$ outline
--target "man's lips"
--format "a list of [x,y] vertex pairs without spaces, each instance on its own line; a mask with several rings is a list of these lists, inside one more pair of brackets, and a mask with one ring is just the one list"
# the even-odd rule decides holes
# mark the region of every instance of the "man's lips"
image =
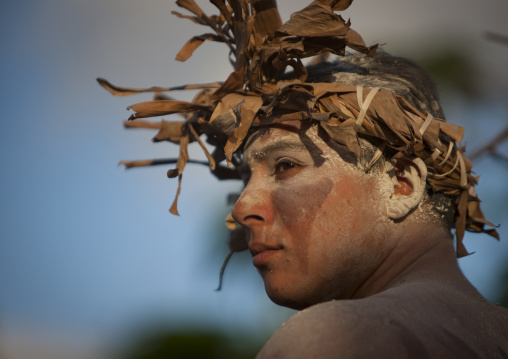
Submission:
[[263,265],[267,264],[270,259],[283,248],[279,246],[273,246],[262,244],[257,243],[253,243],[249,244],[249,248],[250,252],[253,257],[253,265],[257,267],[263,266]]

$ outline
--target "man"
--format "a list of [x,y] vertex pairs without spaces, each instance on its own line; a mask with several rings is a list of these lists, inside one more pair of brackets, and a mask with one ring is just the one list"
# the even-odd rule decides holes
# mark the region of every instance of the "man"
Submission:
[[[267,294],[277,304],[303,310],[278,329],[260,352],[259,358],[502,358],[508,354],[508,310],[487,302],[465,278],[458,267],[450,229],[449,214],[445,198],[433,198],[426,185],[428,167],[421,159],[410,156],[392,161],[385,159],[383,164],[366,174],[362,163],[356,164],[354,157],[315,125],[295,122],[260,129],[251,136],[244,151],[245,188],[232,213],[236,220],[249,229],[249,248],[253,256],[253,261],[264,281]],[[401,59],[392,59],[400,65]]]
[[[244,231],[254,264],[262,276],[268,296],[277,304],[303,310],[279,328],[259,353],[259,358],[508,358],[508,311],[487,302],[465,279],[457,265],[456,256],[468,254],[461,241],[466,230],[497,235],[481,213],[470,164],[459,145],[463,129],[445,122],[432,83],[424,72],[407,60],[376,53],[376,46],[367,47],[359,35],[334,12],[346,9],[352,1],[315,1],[282,25],[273,1],[215,3],[221,16],[207,17],[192,0],[177,2],[195,15],[192,21],[210,26],[216,33],[193,37],[176,57],[184,61],[205,40],[225,41],[234,56],[234,71],[224,83],[186,86],[203,89],[191,103],[162,98],[134,105],[131,126],[155,127],[136,119],[173,113],[185,114],[185,122],[162,122],[155,140],[166,140],[180,144],[179,160],[125,163],[129,166],[177,162],[167,176],[180,178],[177,196],[170,211],[178,215],[177,200],[190,142],[197,141],[206,153],[212,172],[220,178],[242,177],[246,185],[228,220],[232,232],[231,251],[246,249]],[[346,46],[363,53],[332,63],[304,66],[302,58],[329,54],[343,55]],[[117,95],[170,89],[120,89],[100,79],[101,84]],[[215,149],[211,155],[200,138],[202,134]],[[457,236],[455,250],[450,230],[454,227]]]
[[[333,143],[319,137],[315,127],[301,129],[301,122],[284,128],[274,127],[261,132],[246,151],[251,173],[245,189],[232,212],[235,218],[250,230],[249,248],[253,256],[253,262],[263,278],[268,295],[275,303],[297,309],[305,309],[287,322],[274,334],[259,354],[260,358],[333,358],[501,358],[507,353],[508,311],[487,302],[464,278],[456,262],[452,239],[445,223],[422,201],[426,169],[420,159],[401,159],[388,171],[384,168],[374,175],[368,175],[347,161],[347,155]],[[309,151],[301,140],[302,136],[308,136],[315,147]],[[390,211],[389,206],[401,207],[396,219]],[[409,198],[412,205],[398,204]],[[386,189],[391,183],[392,191]]]

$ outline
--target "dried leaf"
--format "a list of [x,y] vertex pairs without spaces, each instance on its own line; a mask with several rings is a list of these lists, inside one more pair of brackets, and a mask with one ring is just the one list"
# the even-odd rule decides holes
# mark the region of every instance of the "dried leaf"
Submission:
[[316,101],[316,97],[314,96],[312,87],[301,84],[292,84],[282,89],[277,96],[278,98],[278,103],[277,108],[283,111],[311,111],[315,105]]
[[159,132],[154,136],[152,140],[153,142],[168,141],[179,144],[180,140],[183,126],[185,122],[181,121],[182,122],[171,122],[163,120],[162,119]]
[[189,127],[184,127],[182,131],[182,134],[180,139],[179,156],[177,164],[177,166],[180,176],[183,172],[185,167],[189,160],[188,147],[189,141],[190,143],[189,132]]
[[[234,109],[229,109],[217,116],[215,118],[213,122],[211,122],[217,130],[229,136],[232,134],[237,126],[238,120],[239,117]],[[238,105],[241,106],[241,104]]]
[[223,84],[218,82],[213,83],[201,84],[196,84],[179,86],[171,87],[152,87],[144,89],[142,88],[131,88],[115,86],[106,80],[102,78],[96,78],[99,84],[114,95],[119,96],[125,96],[132,95],[140,93],[149,92],[156,92],[156,93],[165,91],[186,90],[195,89],[214,88],[218,88]]
[[210,119],[210,122],[215,128],[228,136],[232,135],[235,129],[240,125],[241,113],[241,108],[245,101],[244,96],[235,94],[229,94],[223,98],[216,108]]
[[[181,189],[182,175],[179,175],[178,178],[178,186],[176,195],[174,200],[169,210],[169,211],[171,214],[179,216],[180,215],[177,208],[179,195],[180,195]],[[168,178],[170,174],[168,172]]]
[[133,120],[131,121],[124,121],[123,123],[125,128],[141,128],[160,129],[161,127],[161,123],[156,123],[147,121],[137,120]]
[[458,257],[462,257],[469,254],[465,248],[462,243],[465,231],[466,223],[467,210],[468,196],[468,190],[463,190],[457,202],[457,211],[455,223],[457,242],[457,253]]
[[318,0],[319,2],[328,4],[328,5],[332,7],[334,11],[341,11],[345,10],[350,6],[353,1],[354,0]]
[[131,109],[136,112],[128,119],[131,120],[137,118],[142,118],[158,116],[171,114],[176,113],[183,113],[193,111],[207,111],[212,112],[210,107],[183,101],[165,100],[159,100],[157,101],[148,101],[135,104],[127,107],[128,110]]
[[308,63],[308,66],[313,66],[326,62],[329,57],[330,53],[329,51],[324,51],[319,54],[320,55],[315,56],[313,60]]
[[369,56],[372,57],[374,56],[378,47],[378,44],[372,45],[374,46],[367,47],[363,39],[357,32],[350,28],[346,36],[347,38],[347,45],[348,47],[360,52],[365,53]]
[[226,257],[221,268],[219,276],[219,284],[216,290],[219,291],[221,290],[223,277],[225,270],[230,259],[234,253],[244,251],[248,249],[246,237],[245,228],[241,227],[236,228],[236,224],[234,227],[227,223],[235,222],[230,213],[226,220],[226,225],[231,229],[229,243],[228,243],[230,251]]
[[235,36],[235,43],[236,47],[235,52],[236,61],[233,68],[237,69],[244,68],[247,64],[248,58],[247,60],[248,51],[247,51],[250,39],[254,26],[254,19],[251,18],[246,21],[237,21],[236,15],[233,19],[233,29]]
[[210,2],[214,4],[220,11],[222,15],[227,22],[230,26],[233,26],[233,21],[231,15],[232,9],[228,8],[224,2],[223,0],[210,0]]
[[214,30],[221,36],[225,35],[221,33],[219,24],[211,18],[206,15],[200,7],[196,4],[194,0],[176,0],[176,4],[188,10],[196,15],[199,19],[199,21],[205,23]]
[[328,134],[334,141],[346,147],[350,151],[354,153],[359,159],[361,154],[361,150],[357,136],[357,133],[355,129],[355,121],[350,119],[349,119],[337,126],[330,126],[325,123],[321,123],[321,126]]
[[277,5],[275,0],[257,0],[251,2],[252,5],[255,12],[255,25],[254,23],[255,32],[261,36],[266,36],[266,35],[275,33],[282,25],[280,15],[277,9]]
[[338,83],[314,83],[312,84],[315,96],[319,99],[326,96],[330,96],[333,94],[346,94],[351,93],[356,95],[357,91],[357,86],[346,85]]
[[226,216],[225,223],[226,227],[231,231],[237,229],[238,225],[238,224],[233,217],[231,212]]
[[176,167],[176,169],[171,169],[167,171],[167,177],[170,178],[174,178],[178,176],[179,175],[179,171]]
[[187,19],[188,19],[197,24],[204,25],[208,25],[202,19],[196,16],[190,16],[184,15],[176,11],[171,11],[171,14],[175,15],[180,18]]
[[244,82],[243,81],[244,72],[244,68],[239,68],[230,74],[227,79],[219,89],[214,92],[213,97],[215,99],[220,99],[224,96],[231,93],[242,90]]
[[190,57],[191,57],[193,53],[205,40],[221,42],[224,42],[223,38],[217,35],[213,34],[204,34],[202,35],[196,36],[187,41],[187,42],[181,49],[176,56],[176,61],[186,61]]
[[160,160],[150,159],[152,160],[148,160],[126,161],[121,161],[120,160],[119,165],[124,165],[126,169],[128,169],[136,167],[140,167],[157,165],[168,164],[173,164],[177,162],[177,160],[175,159],[168,159]]
[[454,140],[458,143],[461,143],[462,139],[463,138],[465,129],[464,128],[450,123],[445,122],[441,122],[443,123],[440,123],[440,127],[444,134],[445,134]]
[[205,15],[201,8],[196,4],[194,0],[177,0],[176,3],[178,6],[182,7],[195,14],[200,19],[204,19]]
[[225,272],[226,267],[234,253],[235,252],[229,252],[225,259],[224,260],[223,264],[221,267],[219,275],[219,283],[217,289],[216,287],[216,291],[220,291],[222,287],[223,276]]
[[[175,164],[178,162],[178,159],[173,158],[171,159],[152,159],[146,160],[124,161],[120,161],[118,165],[124,165],[126,169],[137,167],[154,166],[158,165]],[[193,160],[189,159],[187,163],[197,164],[209,166],[208,162],[199,161],[197,160]]]
[[241,122],[239,126],[234,130],[233,134],[228,137],[228,140],[225,146],[225,154],[227,159],[231,162],[232,155],[240,146],[243,142],[257,113],[263,102],[261,98],[256,96],[246,96],[244,99],[245,103],[241,107]]
[[209,165],[212,171],[215,170],[215,165],[216,167],[215,161],[211,155],[210,154],[206,147],[199,137],[195,130],[191,124],[189,124],[189,128],[194,137],[198,142],[203,151],[208,159]]
[[283,25],[278,32],[280,34],[305,37],[345,36],[350,26],[339,16],[335,14],[330,6],[318,2],[314,2],[302,10],[297,12],[292,15],[290,20]]
[[350,46],[353,44],[356,46],[360,46],[365,47],[366,45],[363,39],[359,33],[354,30],[350,28],[348,32],[347,31],[348,46]]

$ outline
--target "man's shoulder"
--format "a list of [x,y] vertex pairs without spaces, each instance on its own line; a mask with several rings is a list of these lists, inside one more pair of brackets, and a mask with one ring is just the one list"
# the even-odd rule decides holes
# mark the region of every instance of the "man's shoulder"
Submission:
[[329,358],[335,357],[348,358],[392,357],[403,358],[448,358],[451,354],[463,358],[496,357],[490,354],[504,353],[508,352],[508,328],[501,317],[508,319],[508,311],[503,308],[496,309],[494,305],[485,301],[484,308],[477,302],[461,307],[466,300],[446,293],[439,288],[419,285],[393,289],[368,298],[356,300],[335,300],[312,306],[298,313],[281,326],[272,336],[260,352],[259,358],[308,358],[312,357]]
[[[259,358],[305,358],[318,357],[322,358],[343,357],[389,357],[401,352],[398,336],[393,331],[397,329],[391,325],[389,317],[382,314],[383,310],[378,307],[371,308],[369,301],[357,300],[333,300],[310,307],[296,314],[286,322],[276,331],[265,345],[259,354]],[[378,352],[383,349],[383,353]]]

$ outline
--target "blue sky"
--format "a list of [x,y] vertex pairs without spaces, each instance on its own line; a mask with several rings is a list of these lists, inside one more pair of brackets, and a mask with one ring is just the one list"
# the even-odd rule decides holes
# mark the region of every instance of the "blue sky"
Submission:
[[[187,39],[206,30],[170,15],[170,10],[178,10],[171,1],[69,0],[50,0],[43,2],[25,0],[14,2],[0,1],[0,79],[1,123],[0,140],[2,172],[0,179],[0,286],[0,332],[14,328],[52,328],[85,337],[120,335],[124,329],[148,318],[164,318],[179,325],[203,320],[209,325],[229,331],[239,330],[254,331],[258,328],[276,328],[290,312],[280,311],[267,299],[255,270],[241,262],[250,262],[248,256],[235,257],[226,275],[225,289],[219,293],[214,292],[223,255],[227,252],[221,233],[225,236],[222,221],[228,209],[224,201],[227,193],[240,190],[240,183],[213,181],[206,168],[189,166],[185,175],[180,204],[181,218],[168,214],[177,184],[165,177],[166,168],[124,170],[116,164],[121,160],[174,156],[177,149],[169,144],[151,144],[152,132],[124,130],[121,123],[130,114],[124,108],[149,97],[114,98],[97,85],[95,77],[104,77],[119,85],[140,87],[156,85],[167,86],[224,79],[230,70],[225,49],[215,44],[206,44],[186,63],[175,63],[174,56]],[[508,28],[500,10],[505,2],[488,0],[479,11],[472,1],[428,1],[426,5],[390,0],[385,7],[358,1],[349,12],[355,29],[363,34],[368,43],[389,41],[388,49],[404,56],[443,39],[445,33],[469,46],[473,58],[482,60],[478,70],[486,80],[482,87],[489,97],[476,105],[462,99],[448,99],[444,105],[449,121],[466,126],[466,140],[469,151],[479,146],[508,125],[507,89],[508,71],[503,65],[508,59],[508,49],[482,40],[482,32],[487,30],[508,34]],[[479,191],[487,218],[502,225],[500,244],[486,236],[467,235],[465,244],[477,254],[459,261],[467,275],[490,300],[496,297],[497,270],[506,260],[508,249],[507,217],[506,213],[508,165],[484,158],[474,167],[481,176]],[[281,2],[281,10],[286,20],[290,11],[302,7],[303,1]],[[188,100],[189,94],[177,95]],[[193,180],[206,177],[206,181]]]

